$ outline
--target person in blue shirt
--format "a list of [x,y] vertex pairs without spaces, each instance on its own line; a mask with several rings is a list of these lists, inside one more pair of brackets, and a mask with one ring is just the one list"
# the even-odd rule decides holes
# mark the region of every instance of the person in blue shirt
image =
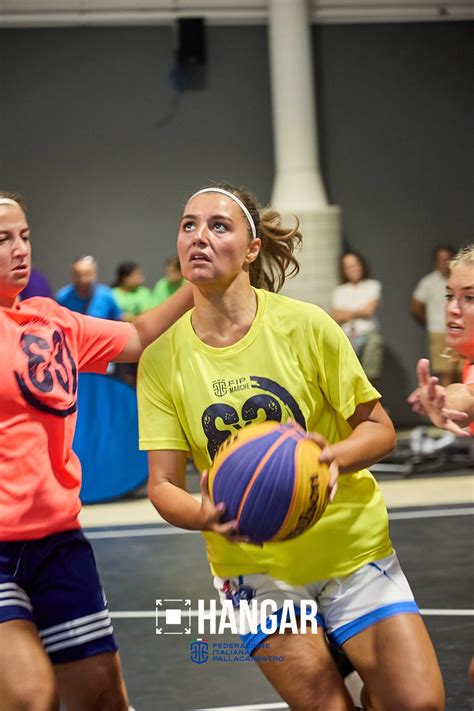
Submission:
[[91,256],[83,256],[75,259],[72,265],[72,283],[61,288],[57,293],[55,298],[59,304],[77,312],[100,318],[122,320],[122,311],[115,298],[111,288],[106,285],[97,282],[98,271],[95,259]]

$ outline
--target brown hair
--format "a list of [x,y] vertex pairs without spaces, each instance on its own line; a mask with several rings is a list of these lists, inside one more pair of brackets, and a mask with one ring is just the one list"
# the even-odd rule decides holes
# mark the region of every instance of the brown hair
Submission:
[[433,252],[433,257],[436,262],[436,258],[437,259],[440,252],[445,251],[451,254],[453,258],[456,253],[456,251],[454,247],[450,245],[444,244],[439,244],[434,247]]
[[26,215],[26,203],[25,199],[21,194],[14,192],[7,191],[0,188],[0,198],[7,198],[13,200],[18,203],[18,204]]
[[[282,287],[287,277],[291,277],[297,274],[300,268],[298,261],[294,255],[296,248],[300,246],[302,241],[302,236],[299,230],[299,220],[295,215],[296,223],[293,228],[285,227],[282,223],[280,213],[270,208],[262,210],[253,195],[243,187],[237,187],[231,184],[223,182],[215,182],[204,187],[209,188],[218,188],[234,194],[245,206],[249,212],[255,225],[256,237],[261,238],[261,247],[260,252],[256,260],[250,264],[249,275],[252,286],[274,292],[278,292]],[[249,238],[253,238],[252,231],[249,223],[248,228]]]
[[340,277],[341,283],[346,283],[349,281],[345,273],[344,264],[344,258],[348,256],[352,256],[357,259],[362,270],[362,280],[370,278],[370,271],[369,266],[367,261],[362,254],[356,251],[352,250],[348,250],[341,255],[339,259],[339,267]]

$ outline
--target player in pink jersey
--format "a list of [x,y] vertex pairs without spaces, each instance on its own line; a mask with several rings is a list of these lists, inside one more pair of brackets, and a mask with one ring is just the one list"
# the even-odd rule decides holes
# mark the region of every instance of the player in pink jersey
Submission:
[[[452,432],[458,436],[474,436],[474,243],[461,249],[450,263],[450,274],[446,288],[446,340],[449,347],[465,359],[462,375],[463,384],[451,384],[445,388],[439,385],[438,378],[431,376],[429,359],[419,359],[417,366],[418,388],[407,398],[414,412],[428,416],[435,426]],[[468,676],[470,683],[474,687],[474,655],[468,667]],[[462,427],[468,427],[469,432]]]
[[450,274],[446,288],[446,313],[447,343],[450,348],[465,359],[462,384],[453,384],[445,388],[440,386],[437,378],[431,376],[429,360],[422,359],[418,362],[417,371],[419,386],[409,398],[415,412],[427,415],[436,426],[449,430],[459,436],[468,436],[467,432],[461,428],[468,426],[470,433],[474,435],[474,245],[469,245],[459,251],[450,264]]
[[133,324],[96,319],[74,313],[43,297],[20,301],[18,296],[28,281],[31,268],[30,232],[21,196],[0,190],[0,361],[2,376],[0,384],[0,701],[1,709],[57,710],[61,699],[73,711],[127,711],[128,701],[110,619],[91,548],[79,526],[81,467],[72,447],[76,418],[78,371],[105,372],[109,361],[128,362],[137,361],[143,349],[192,305],[191,287],[185,286],[165,303],[137,319]]

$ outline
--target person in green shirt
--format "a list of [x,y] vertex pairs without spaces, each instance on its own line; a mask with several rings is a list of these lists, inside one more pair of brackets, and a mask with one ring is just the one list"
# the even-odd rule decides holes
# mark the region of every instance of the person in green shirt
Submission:
[[173,294],[184,284],[184,280],[181,271],[179,259],[177,256],[173,256],[166,259],[164,263],[165,276],[156,283],[151,292],[151,302],[152,306],[158,305],[164,301]]
[[[144,275],[141,268],[138,263],[131,261],[120,263],[116,271],[116,278],[112,290],[114,296],[122,311],[122,319],[125,321],[134,322],[140,314],[152,307],[151,298],[151,292],[149,288],[143,285],[144,279]],[[137,363],[120,363],[115,365],[114,376],[130,385],[134,388],[136,383],[137,367]]]
[[123,312],[123,319],[127,321],[132,321],[143,312],[151,308],[151,293],[149,288],[143,285],[144,280],[144,276],[140,267],[135,261],[122,262],[117,268],[116,278],[113,288],[113,293],[117,301]]

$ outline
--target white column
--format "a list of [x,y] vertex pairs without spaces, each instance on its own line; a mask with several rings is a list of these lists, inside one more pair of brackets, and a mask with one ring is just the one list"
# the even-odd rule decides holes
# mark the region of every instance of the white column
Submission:
[[317,122],[315,106],[315,85],[311,47],[310,27],[306,0],[269,0],[269,41],[276,173],[273,188],[271,204],[287,218],[293,213],[299,216],[304,239],[300,275],[286,284],[283,293],[329,308],[331,294],[338,281],[337,263],[340,246],[340,210],[334,206],[329,206],[319,167],[317,137]]

